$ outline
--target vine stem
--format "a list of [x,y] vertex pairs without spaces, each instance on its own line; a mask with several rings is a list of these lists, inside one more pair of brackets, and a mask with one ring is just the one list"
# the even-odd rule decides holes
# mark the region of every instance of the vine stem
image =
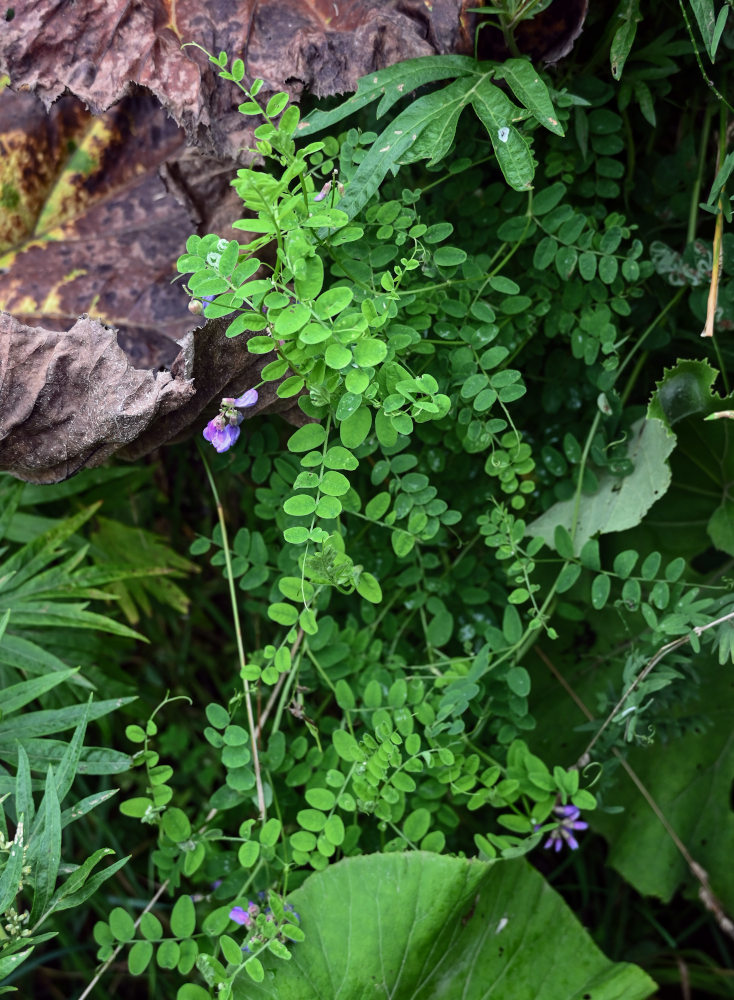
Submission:
[[647,677],[659,662],[669,653],[689,643],[693,634],[699,637],[708,630],[726,622],[734,619],[734,612],[731,612],[705,625],[693,627],[692,632],[661,647],[640,672],[628,687],[587,746],[577,762],[576,767],[580,769],[586,766],[590,761],[590,752],[602,734],[606,730],[631,694]]
[[[93,989],[110,966],[115,960],[124,946],[126,942],[120,942],[111,954],[95,974],[93,978],[77,1000],[84,1000],[88,997]],[[166,879],[159,888],[135,921],[134,928],[137,930],[143,918],[153,907],[167,888],[169,884],[170,880]]]
[[206,456],[200,446],[200,451],[205,470],[215,502],[222,538],[222,547],[225,557],[225,561],[241,674],[243,680],[246,709],[251,742],[260,822],[264,823],[267,817],[256,734],[256,727],[253,710],[251,692],[248,679],[244,675],[246,660],[239,611],[235,589],[225,516],[218,491]]
[[[711,888],[706,870],[696,861],[671,824],[647,787],[617,748],[612,748],[612,752],[647,803],[681,855],[693,876],[699,883],[699,897],[704,907],[712,913],[722,931],[734,940],[734,923],[726,913],[723,906]],[[589,721],[593,721],[593,716],[585,704],[545,653],[537,645],[534,650]],[[672,648],[682,645],[691,640],[688,635],[662,648],[645,669],[644,674]],[[697,627],[693,631],[698,635],[710,628],[734,617],[734,612],[705,626]],[[581,763],[588,754],[588,748],[574,767],[579,768]],[[607,721],[617,712],[616,707]],[[635,683],[639,683],[642,678],[641,674]]]
[[[717,207],[712,259],[712,271],[707,304],[706,323],[700,336],[713,338],[720,277],[723,264],[722,242],[723,238],[724,188],[722,187],[717,203]],[[727,109],[721,104],[720,111],[719,146],[716,167],[717,176],[721,170],[726,159],[727,137]],[[717,350],[724,380],[726,381],[725,369],[720,354]]]
[[[284,683],[290,673],[282,673],[272,691],[264,710],[260,716],[255,731],[255,738],[258,742],[261,735],[265,724],[270,713],[277,700]],[[295,639],[291,648],[291,658],[293,659],[304,636],[303,629],[299,628]],[[295,668],[292,662],[291,673]]]

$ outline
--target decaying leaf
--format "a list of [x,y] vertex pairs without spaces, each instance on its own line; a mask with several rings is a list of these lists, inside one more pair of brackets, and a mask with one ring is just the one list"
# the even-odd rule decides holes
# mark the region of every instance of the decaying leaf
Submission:
[[195,42],[212,52],[223,50],[245,60],[249,78],[263,77],[268,92],[286,88],[295,99],[306,89],[319,96],[354,90],[358,77],[406,58],[451,51],[471,51],[473,40],[463,8],[471,5],[462,0],[299,0],[89,0],[72,5],[66,0],[36,0],[18,5],[0,37],[0,71],[9,74],[13,87],[34,90],[48,107],[66,91],[79,97],[96,114],[100,114],[129,94],[132,82],[146,87],[186,131],[190,141],[221,156],[242,157],[242,149],[250,144],[247,120],[237,113],[240,91],[218,79],[203,53],[193,47],[181,48],[184,42]]
[[166,187],[158,171],[184,149],[184,135],[150,95],[131,96],[100,117],[93,117],[74,97],[61,98],[47,115],[36,97],[5,91],[0,94],[0,221],[0,307],[28,324],[61,331],[69,329],[81,314],[88,313],[120,329],[120,343],[139,365],[152,367],[171,362],[176,353],[174,342],[193,326],[181,285],[174,283],[176,258],[195,224],[188,209]]
[[169,372],[157,373],[135,370],[116,341],[115,332],[84,316],[66,333],[27,327],[3,312],[0,317],[0,467],[30,482],[51,482],[63,479],[89,464],[97,464],[144,432],[154,418],[169,411],[195,392],[192,383],[175,379]]
[[[235,393],[257,383],[264,358],[247,354],[245,338],[224,344],[224,323],[211,322],[204,329],[188,334],[170,371],[154,372],[136,369],[117,343],[115,332],[84,315],[67,333],[30,327],[5,313],[0,314],[0,468],[32,483],[49,483],[64,479],[85,467],[99,465],[116,452],[130,458],[140,457],[199,421],[203,425],[202,412],[214,397]],[[248,414],[278,411],[298,423],[304,419],[292,400],[279,400],[272,384]],[[232,378],[233,372],[239,372],[236,383]]]

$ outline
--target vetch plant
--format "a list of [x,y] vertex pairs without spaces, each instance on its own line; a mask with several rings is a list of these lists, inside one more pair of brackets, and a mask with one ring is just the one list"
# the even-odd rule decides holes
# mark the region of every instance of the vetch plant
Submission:
[[[730,823],[733,512],[729,319],[734,316],[726,192],[728,112],[717,96],[732,51],[722,11],[685,22],[623,2],[610,20],[591,11],[576,55],[545,73],[517,54],[499,64],[455,56],[412,60],[366,76],[344,102],[305,114],[222,53],[211,58],[225,80],[240,89],[259,159],[232,179],[242,203],[239,241],[199,232],[177,262],[196,310],[264,361],[260,384],[222,402],[202,434],[212,446],[158,467],[148,517],[162,492],[174,537],[187,537],[202,569],[184,628],[177,617],[153,655],[133,661],[141,700],[125,706],[128,763],[113,833],[139,843],[126,884],[110,887],[94,932],[100,967],[87,992],[124,959],[133,990],[184,1000],[323,999],[339,984],[344,995],[439,996],[455,981],[466,994],[501,977],[512,1000],[526,981],[552,984],[553,995],[648,998],[686,955],[686,975],[720,993],[734,901],[725,831]],[[83,575],[74,550],[60,575],[43,559],[57,535],[3,557],[0,592],[11,595],[12,648],[0,642],[0,670],[10,657],[41,671],[26,625],[48,625],[70,583],[104,601],[111,576]],[[0,735],[21,814],[58,782],[60,750],[46,704],[27,735],[4,715]],[[242,424],[267,383],[304,414],[299,428],[254,418]],[[547,4],[494,3],[490,12],[511,52],[529,15]],[[7,905],[14,949],[23,951],[31,883],[45,884],[42,866]],[[14,873],[18,807],[11,803],[0,866]],[[608,916],[621,898],[632,916],[626,937]],[[605,958],[573,916],[582,902],[586,924],[615,961]],[[212,503],[196,496],[202,460]]]

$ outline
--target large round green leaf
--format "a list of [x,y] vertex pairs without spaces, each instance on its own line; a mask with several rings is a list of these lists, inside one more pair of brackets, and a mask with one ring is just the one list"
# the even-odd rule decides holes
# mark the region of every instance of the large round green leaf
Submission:
[[299,914],[306,941],[292,946],[292,961],[286,963],[265,957],[266,978],[257,986],[242,975],[235,981],[234,1000],[362,1000],[367,997],[401,1000],[479,1000],[493,995],[506,1000],[579,1000],[586,995],[596,1000],[641,1000],[655,991],[654,983],[634,965],[611,963],[596,947],[571,911],[538,873],[522,860],[490,864],[421,852],[353,857],[311,876],[289,899]]

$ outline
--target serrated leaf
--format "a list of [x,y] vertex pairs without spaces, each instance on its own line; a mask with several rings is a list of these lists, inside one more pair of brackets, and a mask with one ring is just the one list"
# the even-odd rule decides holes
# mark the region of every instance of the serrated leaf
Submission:
[[[352,178],[344,196],[339,203],[339,208],[353,219],[374,195],[388,172],[397,168],[425,128],[432,122],[445,120],[468,103],[468,96],[473,90],[469,80],[462,79],[456,81],[443,90],[424,95],[411,103],[375,140]],[[423,155],[428,156],[430,151],[424,150]]]
[[487,76],[474,85],[471,96],[472,105],[487,131],[500,167],[508,184],[515,190],[524,191],[531,187],[534,174],[533,160],[527,143],[514,126],[512,122],[521,116],[521,112]]
[[637,30],[637,24],[642,19],[639,9],[639,0],[621,0],[620,4],[615,13],[615,22],[620,22],[614,35],[610,49],[610,60],[612,76],[617,80],[621,78],[625,63],[633,45]]
[[536,119],[539,123],[556,135],[563,136],[564,132],[560,124],[547,87],[529,60],[512,58],[506,60],[498,66],[495,72],[495,78],[505,80],[517,99]]
[[297,134],[299,138],[309,136],[332,126],[372,102],[379,99],[376,115],[378,119],[396,103],[423,85],[453,77],[470,75],[476,72],[477,63],[468,56],[452,55],[443,55],[409,59],[358,79],[356,93],[335,108],[328,111],[313,111],[307,119],[298,124]]

